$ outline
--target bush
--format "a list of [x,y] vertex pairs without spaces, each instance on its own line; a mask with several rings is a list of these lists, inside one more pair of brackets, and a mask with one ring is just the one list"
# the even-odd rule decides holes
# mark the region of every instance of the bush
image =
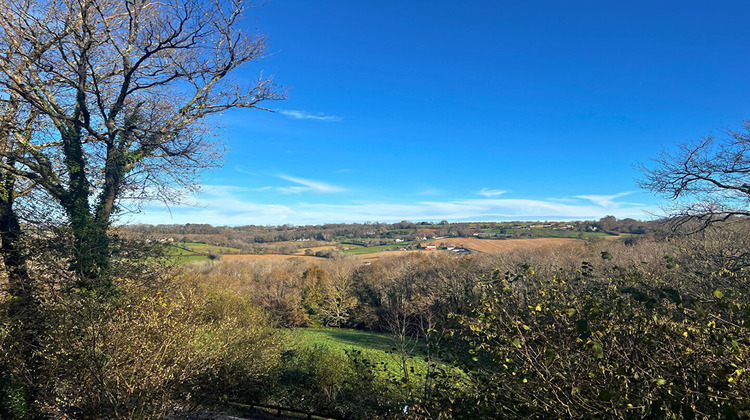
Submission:
[[[13,382],[7,375],[0,376],[0,418],[5,419],[22,419],[26,417],[28,410],[25,398],[23,387]],[[5,369],[4,365],[2,368]]]
[[[162,417],[177,405],[188,407],[201,403],[214,402],[226,396],[245,395],[259,392],[268,381],[278,362],[279,352],[274,330],[268,326],[268,321],[258,309],[236,297],[226,294],[210,294],[180,283],[167,290],[145,289],[123,285],[120,297],[104,301],[79,295],[71,295],[43,302],[41,309],[52,322],[39,341],[43,348],[36,366],[23,366],[14,360],[16,374],[13,380],[21,384],[26,377],[36,378],[34,383],[23,384],[38,393],[33,409],[35,416],[50,415],[81,419],[141,419]],[[3,350],[14,350],[7,345]]]
[[[697,272],[682,267],[690,265],[692,251],[682,241],[665,244],[642,244],[637,247],[605,242],[595,244],[586,252],[589,257],[574,270],[561,267],[556,273],[540,275],[533,263],[521,263],[508,270],[497,270],[487,279],[476,284],[476,297],[467,313],[454,315],[452,332],[447,335],[446,347],[457,349],[455,357],[465,368],[473,384],[472,388],[441,394],[442,401],[433,405],[425,404],[425,410],[457,418],[597,417],[614,418],[720,417],[737,418],[750,415],[750,300],[746,291],[747,273],[724,270]],[[448,411],[455,405],[466,407],[459,413]],[[656,249],[670,253],[654,254]]]
[[360,352],[352,350],[344,354],[318,345],[288,351],[283,355],[279,380],[272,394],[271,402],[296,409],[312,411],[335,417],[352,418],[393,418],[398,399],[386,381],[377,378],[376,370],[383,365],[366,360]]

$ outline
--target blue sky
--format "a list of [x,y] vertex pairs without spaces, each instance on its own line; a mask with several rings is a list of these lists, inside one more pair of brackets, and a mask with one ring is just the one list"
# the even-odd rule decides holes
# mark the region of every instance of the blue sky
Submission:
[[289,89],[288,100],[265,104],[276,111],[236,110],[224,114],[221,123],[230,148],[222,169],[204,175],[202,193],[192,199],[194,206],[152,204],[141,213],[124,216],[124,221],[154,223],[207,223],[225,225],[427,220],[551,220],[596,219],[608,215],[645,219],[663,203],[634,185],[639,173],[633,166],[678,143],[738,126],[741,120],[750,117],[750,24],[750,2],[742,1],[428,1],[274,0],[249,12],[247,26],[269,35],[269,56],[243,69],[238,78],[254,79],[261,70]]

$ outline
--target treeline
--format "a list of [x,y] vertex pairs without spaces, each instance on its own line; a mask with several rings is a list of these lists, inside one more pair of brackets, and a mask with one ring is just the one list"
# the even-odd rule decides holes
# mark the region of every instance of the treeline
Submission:
[[240,241],[248,244],[303,240],[327,241],[353,239],[414,239],[417,229],[423,228],[440,229],[440,233],[470,234],[468,229],[460,226],[440,225],[426,222],[418,223],[404,221],[397,223],[365,223],[310,225],[298,226],[293,225],[267,226],[250,225],[233,227],[221,226],[217,227],[207,224],[163,225],[130,225],[121,227],[131,231],[158,237],[174,237],[189,239],[200,236],[209,237],[223,237],[228,241]]
[[654,232],[662,228],[665,222],[660,220],[656,221],[641,221],[630,218],[621,219],[619,220],[613,216],[605,216],[592,225],[605,232],[616,233],[643,234]]
[[[531,224],[527,222],[487,222],[473,223],[423,222],[417,223],[404,221],[396,223],[361,223],[345,224],[260,226],[254,225],[231,227],[206,224],[134,225],[121,226],[120,229],[139,234],[155,239],[171,239],[178,242],[200,242],[219,246],[234,247],[253,253],[262,253],[269,243],[297,241],[346,242],[364,246],[375,246],[393,243],[396,239],[408,241],[423,237],[467,237],[479,232],[502,233],[493,235],[499,237],[513,237],[513,234],[504,234]],[[570,230],[580,232],[599,230],[615,234],[623,233],[638,234],[657,232],[663,223],[659,221],[639,221],[632,219],[617,219],[612,216],[607,216],[597,221],[581,221],[549,224],[549,229]]]

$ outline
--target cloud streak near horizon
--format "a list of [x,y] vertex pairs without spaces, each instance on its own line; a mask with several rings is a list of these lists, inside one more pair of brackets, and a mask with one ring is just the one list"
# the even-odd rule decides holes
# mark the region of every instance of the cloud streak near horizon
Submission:
[[[130,222],[149,223],[195,223],[199,221],[216,225],[243,225],[252,224],[271,225],[291,223],[296,225],[330,223],[349,223],[370,221],[391,222],[403,220],[420,221],[448,220],[453,221],[535,220],[563,220],[598,219],[605,216],[648,218],[653,209],[646,209],[631,203],[619,202],[615,199],[628,194],[622,193],[605,196],[586,195],[576,196],[580,200],[495,198],[461,199],[446,201],[423,201],[412,203],[397,203],[377,202],[338,204],[325,204],[301,202],[287,205],[254,203],[243,197],[239,189],[218,187],[208,189],[197,198],[199,207],[179,206],[170,207],[170,213],[151,205],[146,213],[132,216]],[[299,188],[321,189],[327,192],[337,192],[343,189],[324,184],[292,177],[283,178],[300,184]]]
[[479,192],[477,192],[478,195],[482,195],[488,198],[490,198],[498,196],[503,194],[507,192],[508,191],[495,189],[482,188]]
[[323,182],[288,176],[286,175],[278,175],[279,178],[299,185],[288,187],[277,187],[276,190],[285,194],[295,194],[305,192],[311,192],[319,194],[337,193],[346,191],[346,189],[328,184]]

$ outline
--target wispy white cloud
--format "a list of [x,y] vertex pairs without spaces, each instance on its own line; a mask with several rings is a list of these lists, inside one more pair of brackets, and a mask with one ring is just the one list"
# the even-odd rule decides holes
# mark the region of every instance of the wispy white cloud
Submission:
[[632,191],[622,192],[617,194],[609,195],[579,195],[574,197],[587,200],[598,206],[608,208],[616,207],[620,206],[624,204],[638,205],[634,203],[629,203],[615,202],[616,199],[625,196],[632,194]]
[[258,174],[250,171],[248,171],[239,167],[235,167],[234,169],[238,172],[239,172],[246,175],[254,176],[258,176]]
[[[200,207],[173,206],[170,214],[157,207],[146,207],[147,212],[136,217],[133,221],[148,223],[210,223],[216,225],[275,224],[312,224],[336,222],[392,221],[407,220],[447,220],[451,221],[472,220],[556,220],[597,219],[610,214],[619,218],[630,217],[645,219],[658,210],[621,202],[616,199],[628,194],[623,193],[606,196],[584,195],[578,197],[589,202],[551,200],[482,198],[444,201],[425,201],[410,203],[369,202],[334,204],[299,203],[284,205],[254,203],[244,190],[227,187],[207,187],[198,199]],[[311,183],[325,190],[332,188],[336,191],[342,190],[329,185],[290,177],[293,182],[306,181],[295,188],[312,191]]]
[[312,113],[307,111],[301,110],[290,110],[278,109],[277,111],[281,114],[293,119],[312,120],[326,121],[335,122],[343,120],[341,117],[333,115],[328,115],[321,113]]
[[481,195],[490,198],[498,196],[503,194],[507,192],[508,191],[493,189],[483,188],[476,194]]
[[346,191],[346,189],[332,185],[323,182],[294,177],[283,175],[278,175],[279,178],[292,182],[299,185],[287,187],[278,187],[277,190],[283,193],[295,193],[310,192],[322,194],[329,193],[334,193]]

